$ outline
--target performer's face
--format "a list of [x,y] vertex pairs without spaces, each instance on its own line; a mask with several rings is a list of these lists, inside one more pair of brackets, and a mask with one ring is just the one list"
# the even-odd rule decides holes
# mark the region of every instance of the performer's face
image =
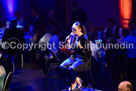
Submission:
[[72,27],[72,32],[76,35],[78,35],[81,31],[81,30],[78,26],[74,24]]

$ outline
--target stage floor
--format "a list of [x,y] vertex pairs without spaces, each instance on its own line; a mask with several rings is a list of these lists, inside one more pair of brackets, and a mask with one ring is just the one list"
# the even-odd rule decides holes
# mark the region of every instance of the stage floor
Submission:
[[[64,84],[62,84],[61,79],[62,78],[58,77],[57,72],[55,69],[51,69],[48,77],[45,76],[43,72],[41,71],[37,65],[37,63],[25,63],[23,69],[19,68],[16,69],[14,73],[13,78],[11,85],[11,90],[9,91],[62,91],[63,89],[67,89],[64,86]],[[110,83],[107,73],[105,72],[104,76],[102,76],[100,77],[98,87],[95,89],[101,89],[99,90],[94,90],[97,91],[114,91],[111,86]],[[87,88],[83,88],[79,90],[75,90],[78,91],[89,91],[89,89]],[[91,88],[90,91],[93,91]],[[96,80],[94,83],[96,84]],[[47,79],[48,78],[48,81]]]

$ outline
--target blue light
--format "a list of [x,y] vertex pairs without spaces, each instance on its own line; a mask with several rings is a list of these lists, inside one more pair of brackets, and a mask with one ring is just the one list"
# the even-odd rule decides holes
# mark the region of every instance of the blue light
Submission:
[[14,17],[15,7],[16,9],[16,4],[17,0],[3,0],[3,5],[7,14],[7,18],[9,19],[13,17]]

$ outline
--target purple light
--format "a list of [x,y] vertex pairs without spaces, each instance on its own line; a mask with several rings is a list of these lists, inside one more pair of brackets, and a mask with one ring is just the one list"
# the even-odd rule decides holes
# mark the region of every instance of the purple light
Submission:
[[13,10],[14,6],[14,0],[7,0],[7,4],[9,13],[10,13],[13,14],[11,13],[15,10]]
[[7,12],[8,19],[12,18],[14,15],[14,14],[16,3],[17,0],[3,0],[3,4],[6,12]]

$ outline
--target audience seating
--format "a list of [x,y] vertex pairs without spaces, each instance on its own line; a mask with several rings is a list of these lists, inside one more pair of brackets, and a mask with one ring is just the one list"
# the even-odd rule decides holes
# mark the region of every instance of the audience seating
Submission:
[[108,72],[109,72],[109,76],[112,87],[113,88],[117,88],[118,85],[121,81],[126,80],[127,80],[127,58],[128,58],[126,54],[121,52],[119,52],[114,55],[113,56],[111,62],[112,60],[111,65],[111,66]]

